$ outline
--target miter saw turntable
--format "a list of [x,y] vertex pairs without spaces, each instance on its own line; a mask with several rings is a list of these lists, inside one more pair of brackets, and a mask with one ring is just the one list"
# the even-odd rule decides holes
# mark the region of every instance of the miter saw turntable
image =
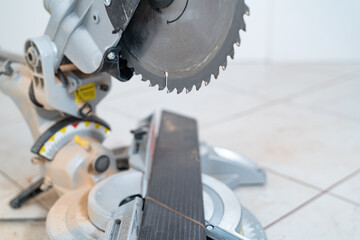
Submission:
[[105,239],[109,240],[132,239],[267,239],[264,230],[254,216],[242,206],[231,189],[239,186],[265,183],[265,173],[252,162],[229,150],[199,142],[196,120],[167,111],[157,112],[139,122],[137,128],[132,130],[133,140],[130,146],[108,150],[102,143],[111,132],[111,128],[96,112],[96,106],[111,90],[111,75],[123,82],[130,80],[134,74],[140,74],[143,80],[158,88],[179,93],[209,84],[211,77],[218,78],[220,66],[225,70],[228,56],[234,57],[234,44],[240,45],[239,31],[245,27],[243,16],[249,12],[244,0],[45,0],[44,5],[51,16],[44,36],[30,39],[25,43],[25,59],[0,51],[0,84],[2,91],[12,97],[26,120],[35,142],[31,149],[35,156],[31,161],[42,166],[44,175],[12,200],[9,204],[14,208],[19,208],[28,200],[53,188],[60,197],[48,213],[46,224],[49,239]]

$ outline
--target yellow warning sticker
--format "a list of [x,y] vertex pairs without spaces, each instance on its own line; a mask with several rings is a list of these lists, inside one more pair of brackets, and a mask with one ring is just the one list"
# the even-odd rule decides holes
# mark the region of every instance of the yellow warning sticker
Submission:
[[92,83],[85,85],[78,88],[75,92],[75,99],[76,103],[80,103],[82,102],[91,100],[96,98],[96,90],[95,83]]

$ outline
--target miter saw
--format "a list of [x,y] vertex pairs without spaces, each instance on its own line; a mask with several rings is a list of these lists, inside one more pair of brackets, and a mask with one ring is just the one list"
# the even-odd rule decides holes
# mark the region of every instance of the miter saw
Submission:
[[154,113],[138,123],[138,127],[131,131],[134,137],[132,145],[109,150],[102,143],[111,131],[109,125],[96,114],[96,105],[110,92],[112,76],[123,82],[130,80],[134,74],[141,74],[143,81],[150,81],[150,85],[180,93],[209,84],[211,77],[218,77],[220,68],[226,68],[228,56],[234,57],[234,44],[240,45],[239,30],[246,30],[243,16],[250,13],[243,0],[44,0],[44,6],[51,15],[44,37],[29,39],[25,45],[25,59],[0,51],[0,84],[2,91],[13,98],[27,122],[35,142],[31,149],[35,156],[31,161],[42,166],[44,174],[9,203],[14,208],[19,208],[29,199],[53,188],[60,197],[47,215],[47,231],[50,239],[105,239],[109,240],[136,239],[266,239],[264,230],[253,215],[241,206],[231,188],[241,185],[265,183],[265,173],[253,163],[240,155],[226,149],[209,146],[198,141],[196,120],[166,111]]

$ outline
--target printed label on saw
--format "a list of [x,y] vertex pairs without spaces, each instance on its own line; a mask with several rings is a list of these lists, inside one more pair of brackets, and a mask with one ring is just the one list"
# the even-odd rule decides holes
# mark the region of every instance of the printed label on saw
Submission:
[[92,83],[85,85],[78,88],[75,92],[75,97],[76,103],[80,103],[82,102],[91,100],[96,98],[96,92],[95,83]]

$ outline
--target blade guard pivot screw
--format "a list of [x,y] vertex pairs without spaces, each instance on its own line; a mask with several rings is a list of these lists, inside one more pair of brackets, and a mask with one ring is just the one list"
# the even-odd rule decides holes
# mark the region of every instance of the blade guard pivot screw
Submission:
[[109,7],[111,5],[112,1],[113,0],[104,0],[104,2],[105,6]]

